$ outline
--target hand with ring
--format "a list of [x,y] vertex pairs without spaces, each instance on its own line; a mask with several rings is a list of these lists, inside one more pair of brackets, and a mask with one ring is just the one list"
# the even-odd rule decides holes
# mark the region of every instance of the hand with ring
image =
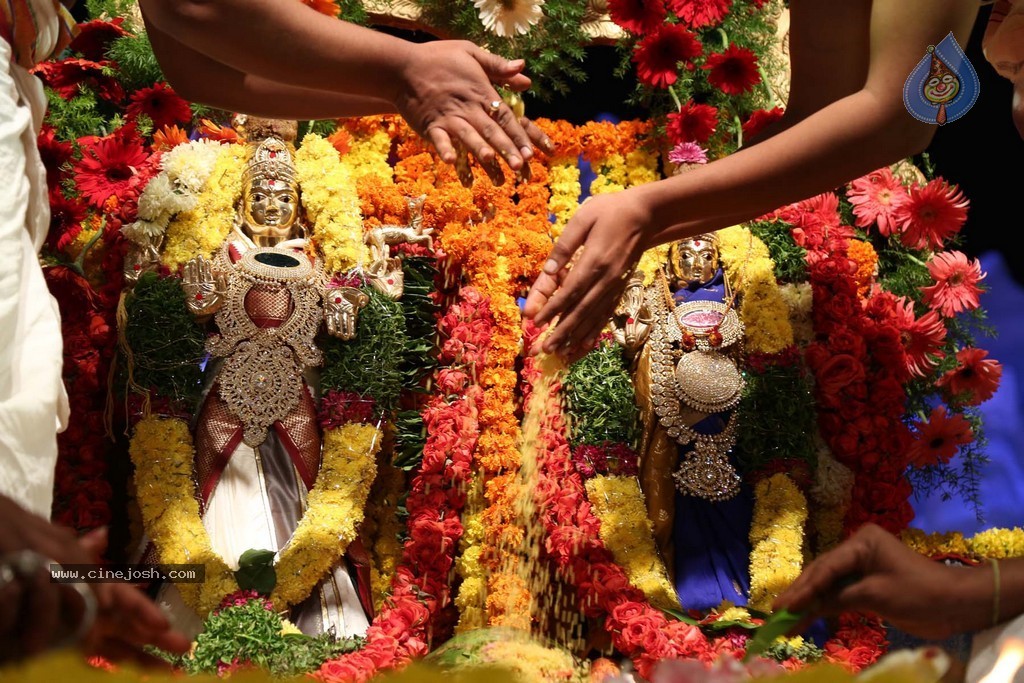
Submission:
[[476,158],[493,182],[504,181],[498,157],[503,157],[512,171],[522,174],[534,152],[534,144],[546,152],[554,151],[553,142],[533,123],[524,117],[518,117],[502,99],[494,84],[504,85],[518,93],[529,87],[531,80],[522,73],[524,60],[506,60],[469,42],[444,40],[415,45],[403,74],[404,87],[397,97],[398,110],[414,129],[432,143],[443,161],[455,165],[461,150]]

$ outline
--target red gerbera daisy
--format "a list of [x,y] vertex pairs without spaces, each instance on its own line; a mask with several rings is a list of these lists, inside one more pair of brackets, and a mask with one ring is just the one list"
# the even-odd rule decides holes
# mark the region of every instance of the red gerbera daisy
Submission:
[[642,35],[649,33],[663,24],[667,14],[664,0],[608,0],[608,11],[610,16],[618,25],[635,34]]
[[767,127],[782,117],[784,110],[780,107],[775,107],[770,110],[759,109],[753,112],[747,120],[742,125],[742,131],[744,144],[748,144],[751,141],[762,131]]
[[853,212],[856,218],[855,223],[858,227],[865,228],[877,223],[879,233],[884,236],[889,236],[898,230],[893,220],[894,211],[909,199],[906,190],[888,167],[884,167],[855,180],[850,183],[847,198],[853,206]]
[[941,405],[933,409],[926,423],[915,423],[918,432],[908,454],[911,464],[920,467],[949,462],[960,446],[970,443],[974,437],[970,424],[963,416],[958,414],[948,415],[945,406]]
[[87,214],[87,207],[78,200],[69,198],[59,191],[50,193],[50,225],[47,236],[47,245],[55,251],[61,251],[76,238],[82,229],[82,223],[85,219]]
[[673,146],[686,142],[705,143],[715,131],[718,123],[718,111],[715,107],[704,104],[696,104],[691,101],[685,104],[678,113],[670,113],[667,117],[666,133]]
[[678,77],[677,71],[680,63],[685,63],[687,68],[692,68],[692,60],[702,54],[702,46],[699,40],[682,25],[662,25],[659,29],[647,36],[637,45],[632,58],[637,65],[637,73],[640,80],[649,86],[665,88],[675,83]]
[[717,53],[709,55],[703,68],[709,71],[708,81],[727,95],[738,95],[749,91],[756,85],[761,82],[761,77],[757,63],[757,58],[753,51],[747,48],[731,45],[722,53]]
[[155,128],[160,128],[177,124],[191,122],[192,113],[188,103],[176,94],[170,86],[162,82],[157,82],[151,87],[140,89],[130,96],[130,103],[126,109],[127,115],[132,118],[136,118],[143,113],[151,119]]
[[893,322],[899,331],[906,355],[907,368],[914,376],[923,377],[932,369],[943,356],[941,348],[946,338],[947,331],[936,311],[929,311],[919,318],[915,318],[913,301],[903,298],[900,305],[896,306],[893,312]]
[[949,184],[940,178],[936,178],[925,185],[912,187],[907,200],[894,209],[893,218],[901,233],[900,238],[904,245],[916,249],[941,249],[944,243],[961,229],[967,217],[967,210],[969,203],[957,186]]
[[118,17],[110,21],[97,19],[79,24],[77,34],[68,47],[72,52],[79,53],[87,60],[99,61],[105,59],[108,47],[117,39],[130,34],[122,26],[124,17]]
[[122,128],[113,134],[82,147],[82,159],[74,165],[79,190],[89,203],[101,208],[111,195],[121,200],[133,187],[138,168],[146,162],[148,156],[134,130],[126,131]]
[[111,75],[104,71],[114,64],[109,61],[95,61],[84,59],[67,59],[54,62],[42,62],[30,71],[37,75],[62,98],[71,99],[78,94],[80,85],[84,85],[94,90],[102,99],[112,102],[121,102],[125,95],[120,83]]
[[37,144],[41,159],[46,170],[47,186],[52,189],[58,186],[67,175],[68,165],[73,156],[73,147],[71,143],[61,141],[56,138],[56,129],[48,125],[43,127],[37,139]]
[[998,388],[1002,374],[1002,366],[999,361],[987,358],[988,352],[982,348],[968,347],[956,352],[957,367],[945,373],[937,382],[938,386],[943,387],[950,398],[954,397],[965,405],[976,406],[990,399]]
[[335,17],[339,16],[340,10],[335,0],[303,0],[304,4],[311,7],[320,13],[328,16]]
[[951,317],[961,312],[977,309],[980,305],[979,296],[982,290],[977,284],[988,275],[981,272],[980,262],[976,259],[972,261],[960,251],[948,251],[933,255],[928,264],[929,272],[936,283],[921,289],[926,303],[946,317]]
[[677,14],[684,24],[691,28],[696,29],[720,24],[729,12],[733,0],[668,0],[672,11]]

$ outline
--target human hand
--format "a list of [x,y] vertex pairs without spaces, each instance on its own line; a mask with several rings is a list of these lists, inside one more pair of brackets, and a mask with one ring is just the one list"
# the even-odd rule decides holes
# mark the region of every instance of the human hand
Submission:
[[[105,531],[97,531],[78,540],[71,531],[30,513],[6,497],[0,496],[0,516],[6,523],[0,526],[0,556],[31,552],[23,557],[38,557],[36,565],[27,571],[14,573],[9,569],[0,580],[0,661],[7,661],[37,654],[67,638],[69,630],[76,628],[86,616],[87,604],[77,585],[52,582],[48,566],[39,562],[51,561],[64,564],[96,564],[105,542]],[[91,584],[83,588],[95,598],[97,617],[84,638],[88,650],[119,659],[129,656],[144,663],[150,659],[139,647],[144,644],[153,644],[175,652],[184,652],[190,646],[186,638],[171,631],[169,623],[157,607],[135,588],[124,584]]]
[[570,363],[583,356],[593,345],[615,310],[637,261],[645,248],[644,234],[651,217],[638,193],[628,190],[612,195],[597,195],[585,201],[566,225],[527,298],[523,314],[540,327],[558,319],[554,330],[535,345],[531,352],[559,353]]
[[811,562],[797,579],[775,601],[772,607],[806,615],[793,631],[800,632],[819,616],[830,616],[846,611],[870,612],[879,615],[905,632],[929,639],[945,639],[956,633],[969,631],[987,626],[992,607],[991,598],[992,576],[988,569],[951,567],[924,557],[878,526],[869,524],[861,528],[843,543]]
[[404,86],[395,103],[399,111],[413,129],[432,143],[443,161],[452,165],[458,158],[457,146],[472,153],[495,183],[504,179],[497,157],[499,153],[514,171],[528,169],[527,160],[533,156],[532,143],[549,152],[554,150],[553,143],[536,125],[524,118],[518,118],[497,92],[493,84],[506,85],[514,91],[522,91],[529,87],[530,79],[522,74],[523,60],[509,61],[488,52],[470,42],[446,40],[414,45],[403,73]]

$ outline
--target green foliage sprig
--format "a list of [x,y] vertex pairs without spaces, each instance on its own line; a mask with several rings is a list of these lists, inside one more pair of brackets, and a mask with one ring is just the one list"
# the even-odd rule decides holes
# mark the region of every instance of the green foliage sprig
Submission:
[[123,36],[114,41],[107,50],[107,57],[117,63],[116,77],[129,94],[140,89],[151,87],[157,82],[164,81],[165,77],[154,54],[148,36],[144,31],[137,34]]
[[127,316],[125,339],[131,351],[131,361],[128,366],[135,384],[153,392],[158,396],[182,404],[191,412],[197,404],[201,389],[202,374],[200,365],[204,355],[204,333],[188,310],[184,292],[178,278],[160,278],[154,273],[145,273],[125,301]]
[[774,273],[777,280],[781,283],[794,283],[805,282],[808,277],[806,258],[807,252],[794,241],[789,227],[783,222],[775,220],[767,221],[753,221],[745,224],[755,236],[765,244],[774,263]]
[[763,372],[745,372],[746,383],[739,408],[740,422],[735,451],[739,468],[745,473],[756,472],[773,461],[800,460],[814,466],[817,458],[812,436],[816,433],[816,414],[810,380],[800,364],[768,366]]
[[634,446],[638,435],[639,415],[632,382],[622,347],[610,341],[602,341],[597,348],[572,365],[564,383],[564,394],[566,399],[570,426],[570,442],[573,447],[581,445],[599,445],[610,442]]
[[325,368],[321,377],[322,389],[352,392],[373,398],[382,412],[389,414],[397,408],[402,386],[401,365],[407,345],[406,324],[400,305],[369,285],[361,289],[369,298],[368,304],[360,310],[357,321],[357,335],[353,340],[345,341],[332,337],[326,337],[322,344],[325,360]]
[[296,633],[282,634],[283,621],[279,614],[265,607],[262,599],[251,599],[243,605],[227,607],[210,616],[205,622],[203,631],[197,636],[194,652],[183,656],[163,655],[167,660],[193,675],[221,673],[221,669],[235,664],[240,666],[251,665],[267,671],[275,676],[296,676],[315,671],[326,661],[357,650],[362,646],[362,638],[346,638],[335,641],[331,634],[327,633],[312,637]]

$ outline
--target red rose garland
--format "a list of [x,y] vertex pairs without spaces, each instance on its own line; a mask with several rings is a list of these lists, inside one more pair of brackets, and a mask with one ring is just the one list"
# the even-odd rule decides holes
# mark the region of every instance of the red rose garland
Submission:
[[[436,391],[422,412],[428,433],[420,469],[413,481],[407,501],[409,538],[404,544],[401,562],[392,583],[392,593],[367,630],[365,646],[358,651],[324,663],[315,676],[324,681],[366,681],[382,670],[405,666],[414,658],[427,654],[433,625],[439,612],[449,601],[451,571],[458,543],[463,531],[459,516],[465,504],[465,489],[470,479],[472,459],[479,433],[478,413],[483,403],[483,390],[471,380],[479,354],[469,357],[458,351],[463,348],[487,349],[494,323],[487,301],[475,289],[468,287],[460,291],[456,302],[439,321],[438,329],[442,340],[439,361],[442,367],[436,374]],[[465,346],[444,343],[450,339],[468,340]]]

